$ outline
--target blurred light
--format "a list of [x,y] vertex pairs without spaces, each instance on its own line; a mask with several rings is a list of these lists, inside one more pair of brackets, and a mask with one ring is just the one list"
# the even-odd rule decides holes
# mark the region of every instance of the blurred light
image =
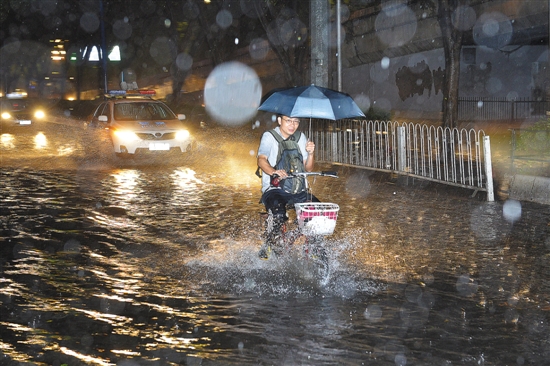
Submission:
[[34,115],[34,117],[41,119],[45,117],[45,113],[41,110],[37,110]]
[[239,43],[239,39],[237,38],[235,38],[235,44],[238,45]]
[[114,130],[113,133],[119,138],[126,141],[137,141],[140,139],[139,138],[135,133],[131,131],[119,130]]
[[190,134],[189,131],[185,130],[180,130],[176,132],[176,136],[175,136],[177,140],[184,140],[188,138],[189,138]]
[[4,119],[10,119],[11,117],[10,113],[6,112],[4,112],[1,114],[1,118]]
[[113,50],[111,52],[108,57],[110,61],[121,61],[120,51],[119,46],[114,46]]
[[89,61],[99,61],[99,54],[98,50],[96,46],[94,46],[90,52]]

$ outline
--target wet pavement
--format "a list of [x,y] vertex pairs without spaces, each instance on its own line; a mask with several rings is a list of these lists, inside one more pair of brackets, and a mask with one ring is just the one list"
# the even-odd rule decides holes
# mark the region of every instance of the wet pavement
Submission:
[[[486,203],[483,194],[437,184],[339,166],[319,166],[339,171],[340,179],[318,178],[310,181],[318,198],[341,205],[336,232],[326,239],[332,273],[327,284],[320,284],[298,257],[261,261],[257,256],[261,231],[258,178],[254,176],[258,130],[210,128],[199,134],[198,150],[190,156],[119,160],[108,151],[108,143],[76,123],[49,125],[34,131],[2,132],[0,210],[0,365],[73,365],[451,365],[544,365],[550,357],[550,209],[545,205],[501,199]],[[35,136],[42,131],[48,143],[37,146]]]

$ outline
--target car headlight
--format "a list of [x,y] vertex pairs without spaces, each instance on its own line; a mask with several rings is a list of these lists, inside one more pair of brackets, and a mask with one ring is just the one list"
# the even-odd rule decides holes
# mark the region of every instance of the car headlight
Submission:
[[114,130],[113,133],[116,137],[122,140],[127,141],[135,141],[140,140],[138,136],[134,132],[130,131],[120,130]]
[[4,119],[10,119],[11,117],[10,113],[6,112],[4,112],[1,114],[1,118]]
[[44,111],[40,110],[36,110],[38,111],[35,111],[34,116],[36,118],[41,119],[45,117],[45,115]]
[[183,140],[188,139],[190,135],[189,131],[185,130],[180,130],[176,132],[176,136],[175,136],[177,140]]

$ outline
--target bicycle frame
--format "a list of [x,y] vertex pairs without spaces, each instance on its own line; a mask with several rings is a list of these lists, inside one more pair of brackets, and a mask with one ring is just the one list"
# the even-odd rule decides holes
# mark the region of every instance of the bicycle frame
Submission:
[[[288,255],[295,247],[296,242],[301,238],[305,238],[302,244],[304,258],[308,260],[313,259],[317,266],[317,270],[324,282],[327,280],[329,271],[328,256],[324,246],[323,236],[332,234],[336,222],[337,214],[339,209],[338,205],[332,203],[306,202],[293,205],[287,205],[287,220],[280,224],[280,228],[275,228],[275,224],[273,216],[269,213],[265,214],[266,230],[264,234],[264,242],[259,254],[260,258],[264,259],[268,259],[271,252],[275,253],[277,257]],[[311,176],[328,176],[338,178],[336,172],[330,171],[325,171],[321,172],[310,172],[296,173],[289,175],[286,179],[302,176],[306,177]],[[297,213],[296,218],[291,219],[288,214],[293,208]],[[327,223],[327,219],[331,226],[323,230],[319,230],[319,224],[323,225]],[[325,208],[330,206],[330,210]]]

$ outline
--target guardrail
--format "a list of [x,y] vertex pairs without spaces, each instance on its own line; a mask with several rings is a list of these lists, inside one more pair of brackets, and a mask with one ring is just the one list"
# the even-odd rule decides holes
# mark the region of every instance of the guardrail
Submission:
[[311,122],[309,135],[316,145],[316,161],[389,172],[465,188],[486,192],[488,201],[494,201],[490,139],[482,130],[453,129],[417,124],[386,121],[346,120],[334,121],[316,120]]

